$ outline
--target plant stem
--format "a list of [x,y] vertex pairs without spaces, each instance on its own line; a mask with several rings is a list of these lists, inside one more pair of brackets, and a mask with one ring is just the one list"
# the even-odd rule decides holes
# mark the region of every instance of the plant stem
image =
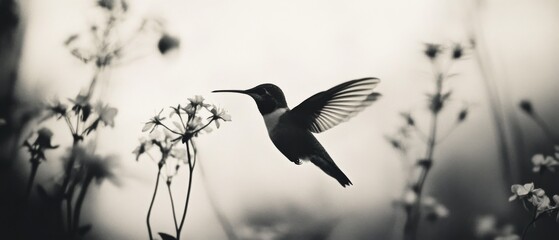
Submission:
[[547,124],[538,114],[534,112],[532,115],[533,119],[542,130],[548,139],[552,144],[557,144],[556,139],[552,132],[550,127]]
[[[66,218],[68,229],[66,230],[70,233],[72,228],[71,222],[72,224],[71,202],[69,202],[68,197],[69,192],[67,191],[68,185],[70,182],[73,168],[75,163],[77,147],[79,140],[73,133],[74,138],[69,160],[66,166],[65,172],[65,176],[59,193],[60,205],[60,211],[62,211],[62,204],[65,198],[66,199],[67,211],[66,216],[67,214],[67,220]],[[60,217],[62,218],[62,214]]]
[[528,225],[526,225],[522,232],[522,236],[521,239],[524,240],[528,231],[531,226],[535,224],[535,223],[542,215],[541,213],[540,215],[536,217],[534,215],[534,217]]
[[479,12],[482,7],[480,3],[473,12],[474,21],[476,21],[473,38],[475,41],[476,46],[474,48],[476,61],[482,77],[490,107],[496,132],[500,158],[503,168],[503,179],[506,185],[509,186],[514,182],[516,171],[513,165],[514,159],[512,159],[514,155],[510,154],[508,144],[506,137],[506,121],[503,116],[503,112],[499,91],[495,82],[490,62],[489,55],[482,56],[482,54],[488,52],[484,43],[484,39],[482,25],[480,21]]
[[32,162],[31,169],[31,171],[26,189],[25,198],[24,197],[26,203],[27,202],[31,193],[31,191],[34,181],[39,165],[40,162],[36,161],[38,162]]
[[[420,164],[420,174],[417,183],[411,187],[416,195],[416,199],[412,206],[407,209],[408,216],[404,228],[404,239],[409,240],[415,240],[417,237],[417,232],[421,216],[421,197],[424,185],[433,161],[433,153],[434,153],[437,140],[438,113],[440,109],[436,110],[432,108],[431,125],[427,146],[426,155],[422,161],[425,161]],[[444,75],[435,73],[437,74],[435,96],[440,96],[442,92],[442,84],[444,79]]]
[[182,229],[184,225],[185,219],[187,213],[190,197],[192,185],[193,174],[194,168],[194,164],[192,161],[190,151],[189,142],[191,141],[188,141],[184,144],[186,145],[188,162],[189,166],[189,176],[187,194],[186,198],[185,205],[181,221],[177,230],[177,234],[176,239],[180,239],[180,234]]
[[93,175],[89,173],[87,173],[85,178],[83,182],[76,202],[73,221],[74,221],[73,228],[73,236],[78,233],[80,218],[80,216],[84,200],[89,187],[93,179]]
[[146,221],[150,240],[153,240],[153,237],[151,229],[150,220],[151,213],[154,203],[158,188],[160,176],[161,174],[161,169],[163,165],[161,165],[158,167],[158,171],[155,186],[151,201],[148,209]]
[[171,182],[167,182],[167,187],[170,199],[172,209],[173,217],[175,228],[175,229],[178,236],[178,223],[177,221],[175,208],[174,204],[174,200],[172,195],[171,186]]

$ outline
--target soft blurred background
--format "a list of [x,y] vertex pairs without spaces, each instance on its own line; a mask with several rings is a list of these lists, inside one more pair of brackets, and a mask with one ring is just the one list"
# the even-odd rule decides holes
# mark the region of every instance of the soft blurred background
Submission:
[[[489,239],[479,232],[479,219],[493,219],[498,227],[511,224],[518,236],[532,217],[519,202],[508,203],[511,185],[533,182],[551,195],[559,193],[557,175],[533,173],[530,160],[535,153],[552,154],[553,144],[529,116],[518,107],[520,100],[528,100],[556,137],[559,133],[557,107],[559,87],[559,2],[553,0],[383,1],[277,1],[243,0],[231,1],[127,0],[127,14],[117,35],[125,40],[148,18],[157,22],[155,29],[127,44],[126,59],[99,73],[97,98],[118,109],[114,128],[102,128],[94,136],[99,154],[115,156],[117,164],[114,170],[117,180],[92,185],[85,201],[81,222],[94,226],[84,239],[147,239],[145,220],[158,166],[147,157],[136,161],[132,152],[139,142],[143,125],[161,109],[187,103],[187,99],[199,94],[209,102],[227,110],[233,120],[197,139],[199,168],[194,175],[192,197],[182,237],[190,239],[226,239],[215,210],[225,216],[240,239],[401,239],[405,216],[398,203],[410,174],[400,153],[385,139],[405,123],[400,112],[412,112],[418,128],[428,129],[429,119],[426,94],[434,88],[431,63],[424,53],[425,43],[469,46],[449,70],[454,76],[447,83],[453,94],[440,116],[440,136],[452,129],[457,115],[464,105],[469,105],[467,119],[436,147],[432,167],[424,187],[424,195],[433,197],[448,209],[448,216],[434,221],[422,220],[417,239]],[[63,100],[74,97],[88,87],[95,72],[94,64],[84,64],[71,54],[64,42],[72,35],[86,36],[91,26],[106,14],[97,1],[50,0],[0,0],[0,43],[1,117],[7,123],[2,125],[1,203],[6,212],[18,203],[30,173],[28,156],[19,146],[32,131],[46,125],[55,133],[51,141],[62,146],[47,153],[47,161],[41,164],[34,182],[48,187],[61,172],[61,157],[73,143],[64,122],[52,120],[36,123],[38,105],[56,98]],[[253,100],[246,96],[229,94],[210,94],[215,89],[247,89],[262,83],[273,83],[282,88],[291,108],[312,95],[344,81],[364,77],[377,77],[382,80],[377,89],[384,97],[349,121],[316,136],[354,185],[345,189],[311,164],[293,165],[270,142],[262,119]],[[151,222],[155,232],[174,232],[168,196],[163,192],[157,196]],[[529,233],[529,239],[559,239],[559,231],[554,216],[541,219]],[[43,227],[52,219],[33,215],[33,206],[40,213],[41,201],[33,190],[24,232]],[[175,197],[181,210],[188,171],[176,175]],[[407,154],[410,160],[423,158],[426,144],[417,140]],[[4,213],[1,226],[10,235],[16,222]],[[173,37],[171,52],[161,50],[160,35]],[[76,46],[87,49],[90,44],[85,36],[76,40]]]

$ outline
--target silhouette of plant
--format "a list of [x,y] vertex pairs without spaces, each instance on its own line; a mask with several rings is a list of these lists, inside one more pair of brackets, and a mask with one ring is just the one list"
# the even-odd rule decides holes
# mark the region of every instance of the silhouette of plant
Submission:
[[[389,142],[401,155],[404,159],[405,170],[411,175],[413,169],[417,169],[419,173],[418,179],[409,179],[408,184],[403,193],[402,199],[397,201],[397,206],[402,206],[406,214],[406,220],[404,228],[404,239],[409,240],[413,240],[417,238],[417,232],[421,218],[424,217],[429,221],[434,221],[446,217],[449,213],[445,206],[432,197],[423,197],[422,195],[424,186],[429,172],[433,164],[433,158],[437,144],[444,140],[449,135],[453,132],[456,127],[465,121],[468,115],[469,110],[469,106],[465,105],[458,113],[453,126],[443,135],[439,135],[439,116],[442,110],[447,106],[451,99],[452,95],[452,90],[447,87],[447,83],[456,75],[449,72],[454,63],[462,59],[468,48],[461,44],[457,43],[450,46],[428,43],[423,52],[429,61],[433,69],[434,84],[435,86],[432,92],[427,94],[427,107],[431,116],[431,125],[429,131],[426,133],[422,130],[411,112],[404,112],[400,114],[404,120],[404,125],[398,128],[397,132],[393,135],[385,137]],[[426,144],[426,153],[423,158],[410,162],[408,159],[408,150],[413,147],[413,140],[418,139]]]
[[[151,214],[158,189],[163,168],[168,169],[165,173],[166,184],[171,203],[172,212],[175,228],[175,235],[174,237],[166,233],[158,233],[164,239],[180,239],[180,235],[184,225],[189,204],[192,186],[193,175],[197,159],[197,152],[194,143],[194,139],[204,132],[211,132],[210,124],[215,122],[216,128],[220,127],[220,121],[231,121],[230,117],[224,110],[212,105],[204,103],[204,98],[200,96],[196,96],[193,98],[189,98],[186,106],[169,107],[171,110],[168,118],[161,116],[163,109],[156,115],[146,122],[141,132],[151,132],[148,137],[140,140],[140,145],[132,152],[138,160],[141,155],[145,154],[157,163],[158,168],[155,186],[150,204],[147,213],[146,222],[148,230],[149,238],[153,240],[153,235],[150,222]],[[176,214],[171,185],[174,176],[176,176],[182,164],[186,164],[189,170],[188,179],[188,185],[184,209],[180,221]],[[155,145],[160,157],[157,161],[151,154]],[[174,127],[170,127],[164,123],[171,121]],[[179,141],[185,145],[184,149],[177,144]]]

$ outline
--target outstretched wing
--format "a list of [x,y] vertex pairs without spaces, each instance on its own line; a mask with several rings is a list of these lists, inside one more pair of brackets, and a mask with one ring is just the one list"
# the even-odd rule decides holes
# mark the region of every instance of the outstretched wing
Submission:
[[364,79],[351,80],[335,86],[328,90],[320,92],[307,99],[290,111],[296,121],[311,132],[318,133],[325,131],[347,120],[371,104],[380,97],[379,93],[373,91],[380,81],[378,78],[362,78]]

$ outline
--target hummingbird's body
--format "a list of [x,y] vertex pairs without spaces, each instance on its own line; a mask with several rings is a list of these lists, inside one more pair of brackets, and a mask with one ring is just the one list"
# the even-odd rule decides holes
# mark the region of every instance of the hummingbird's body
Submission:
[[296,164],[301,164],[301,160],[309,160],[329,175],[334,178],[344,187],[353,184],[348,178],[338,167],[312,133],[318,133],[326,130],[346,120],[378,98],[380,94],[371,91],[380,81],[375,78],[364,78],[343,83],[332,88],[314,95],[296,107],[292,111],[288,107],[284,95],[280,88],[272,84],[263,84],[251,89],[243,91],[239,90],[219,90],[213,92],[234,92],[248,94],[256,101],[259,110],[263,117],[270,138],[274,144],[283,155]]

